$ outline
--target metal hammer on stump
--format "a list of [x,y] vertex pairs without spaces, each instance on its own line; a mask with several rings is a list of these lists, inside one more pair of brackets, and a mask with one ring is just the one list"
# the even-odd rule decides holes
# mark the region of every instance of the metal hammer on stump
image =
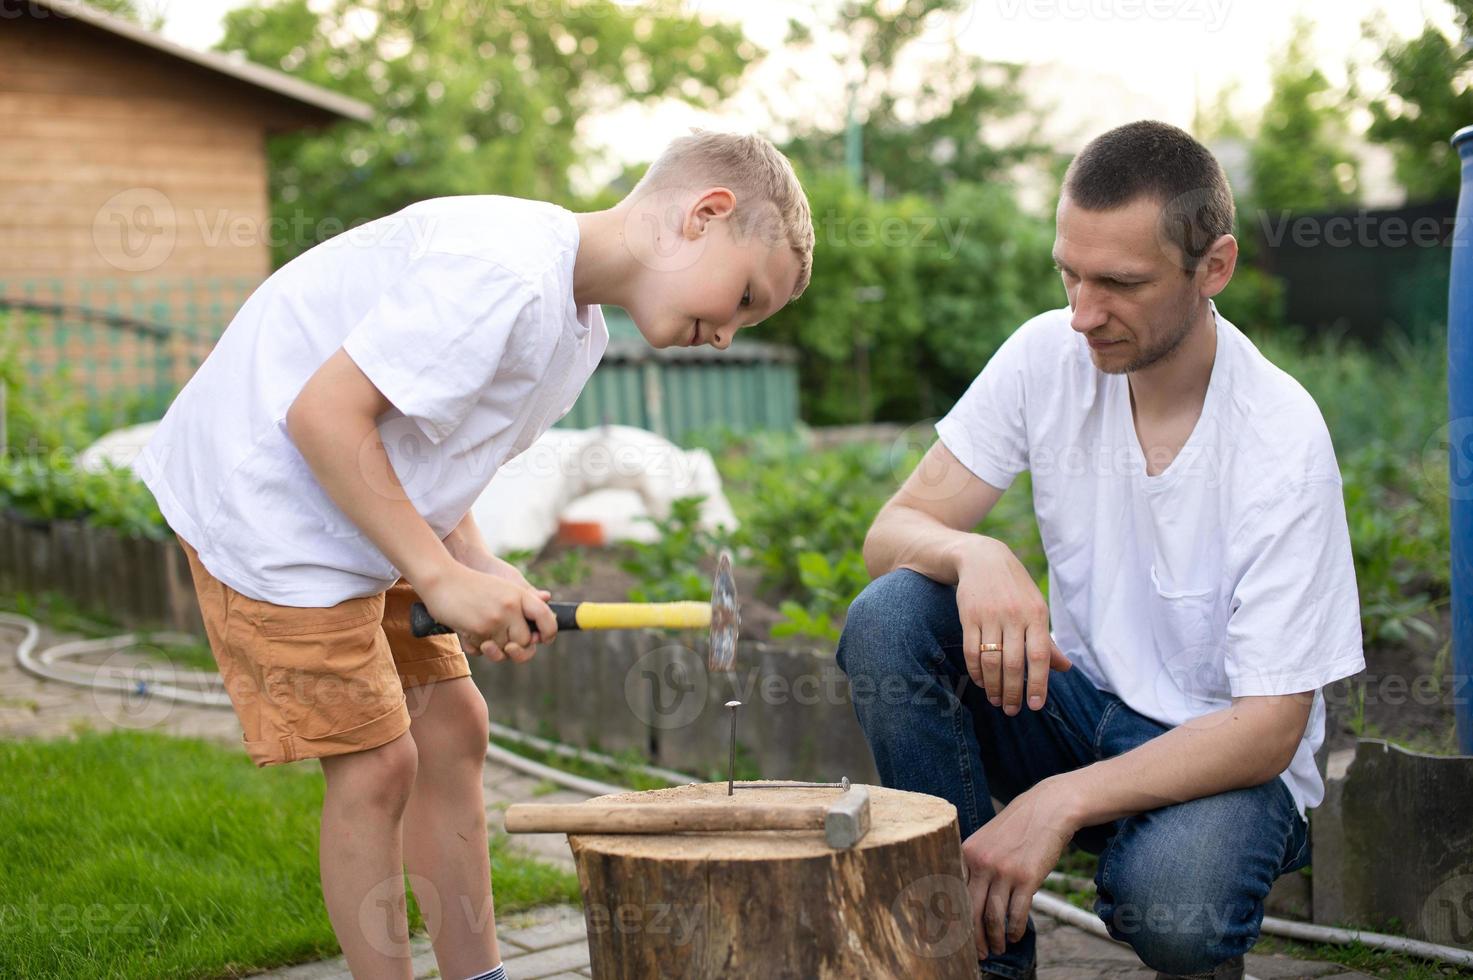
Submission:
[[836,849],[854,848],[870,829],[870,794],[866,787],[856,785],[827,804],[677,802],[673,803],[614,803],[595,800],[577,804],[515,804],[505,811],[505,829],[509,833],[624,834],[664,834],[694,832],[721,832],[823,830],[828,847]]

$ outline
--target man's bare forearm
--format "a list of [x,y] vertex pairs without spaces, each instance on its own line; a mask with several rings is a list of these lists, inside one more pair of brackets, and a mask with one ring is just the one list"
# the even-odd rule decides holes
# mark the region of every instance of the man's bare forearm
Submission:
[[942,584],[957,585],[961,553],[966,548],[994,540],[980,535],[954,529],[918,509],[892,503],[882,509],[868,533],[862,550],[866,567],[873,579],[899,568],[908,568]]
[[1128,752],[1049,779],[1052,790],[1068,809],[1070,822],[1075,829],[1107,823],[1125,817],[1169,805],[1237,789],[1261,785],[1287,769],[1302,733],[1260,706],[1237,703],[1182,724]]

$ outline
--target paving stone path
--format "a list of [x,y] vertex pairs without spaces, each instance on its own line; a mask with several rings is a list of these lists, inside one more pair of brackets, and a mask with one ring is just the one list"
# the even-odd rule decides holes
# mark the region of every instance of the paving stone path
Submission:
[[[232,711],[91,690],[35,677],[20,669],[13,653],[22,633],[0,623],[0,739],[67,737],[81,725],[97,729],[147,729],[177,736],[205,738],[238,748],[241,732]],[[580,908],[563,906],[498,917],[498,936],[509,976],[515,980],[591,977],[585,922]],[[1034,915],[1039,934],[1039,980],[1094,980],[1108,978],[1151,980],[1155,974],[1143,966],[1129,948],[1042,915]],[[489,827],[500,831],[505,808],[516,801],[579,802],[586,795],[550,786],[509,767],[487,759],[483,776]],[[1259,980],[1291,980],[1310,977],[1341,980],[1367,977],[1332,963],[1248,954],[1245,971]],[[572,870],[572,857],[563,835],[516,835],[516,846],[544,861]],[[255,976],[284,980],[351,980],[344,961],[339,958],[266,972]],[[428,938],[420,935],[410,940],[416,978],[439,977]],[[99,654],[90,661],[125,667],[142,655]],[[38,648],[76,638],[43,628]]]

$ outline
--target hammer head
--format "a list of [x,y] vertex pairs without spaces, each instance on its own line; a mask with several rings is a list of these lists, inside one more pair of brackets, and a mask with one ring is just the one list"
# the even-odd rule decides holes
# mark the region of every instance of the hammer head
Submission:
[[726,672],[734,668],[739,626],[738,598],[733,573],[730,551],[721,551],[713,585],[708,660],[708,670]]
[[827,844],[832,848],[841,849],[854,847],[870,829],[870,799],[868,789],[863,786],[854,786],[840,796],[830,805],[825,814],[825,836]]

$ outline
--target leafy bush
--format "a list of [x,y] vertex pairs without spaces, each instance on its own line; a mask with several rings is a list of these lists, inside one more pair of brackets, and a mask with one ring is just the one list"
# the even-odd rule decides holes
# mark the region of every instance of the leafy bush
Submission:
[[1421,455],[1427,443],[1447,420],[1447,354],[1445,337],[1412,341],[1403,333],[1389,332],[1375,350],[1336,335],[1309,336],[1296,329],[1249,335],[1264,356],[1302,383],[1320,407],[1343,465],[1345,454],[1378,441],[1407,456],[1408,462]]
[[898,485],[897,471],[890,458],[889,447],[871,444],[846,446],[822,452],[811,452],[798,437],[758,437],[721,460],[721,469],[742,526],[736,540],[748,553],[748,559],[763,572],[765,585],[780,594],[802,595],[803,586],[800,556],[813,552],[833,559],[859,547],[876,513]]
[[843,173],[804,174],[818,239],[813,280],[801,302],[789,305],[765,322],[755,335],[798,349],[803,418],[813,424],[838,424],[883,419],[914,419],[945,411],[1005,337],[1035,312],[1064,304],[1064,295],[1051,263],[1052,221],[1023,212],[1007,185],[957,182],[937,201],[911,195],[878,200],[861,190]]
[[[859,550],[877,512],[916,466],[935,435],[929,426],[919,426],[891,443],[859,443],[813,452],[798,434],[761,433],[737,440],[728,435],[708,436],[704,441],[716,456],[727,494],[742,524],[735,538],[744,561],[762,570],[764,589],[777,596],[784,619],[772,629],[775,636],[805,636],[828,642],[837,639],[849,603],[869,581]],[[1025,474],[1005,495],[980,529],[1007,542],[1040,581],[1047,571],[1031,506],[1031,485]]]
[[1400,335],[1389,335],[1379,351],[1332,337],[1310,338],[1289,330],[1253,340],[1268,358],[1302,383],[1319,406],[1334,440],[1342,475],[1366,643],[1401,645],[1417,634],[1432,640],[1437,634],[1429,615],[1449,596],[1451,536],[1446,448],[1436,438],[1445,430],[1447,407],[1445,340],[1412,341]]
[[578,585],[587,579],[592,570],[586,551],[579,547],[572,547],[565,551],[555,559],[542,566],[541,575],[549,584],[561,587],[568,587]]
[[1366,643],[1406,643],[1414,632],[1428,639],[1437,639],[1437,631],[1427,620],[1427,615],[1450,594],[1450,562],[1451,536],[1446,484],[1446,463],[1431,466],[1425,471],[1383,442],[1374,442],[1340,458]]
[[4,390],[6,453],[0,457],[0,509],[38,520],[79,519],[133,533],[161,538],[167,529],[150,492],[128,470],[110,467],[97,473],[82,471],[76,464],[76,453],[103,433],[95,412],[82,392],[59,377],[37,387],[27,379],[18,352],[23,317],[0,310],[0,384]]
[[710,576],[700,564],[721,547],[721,540],[700,527],[700,510],[703,497],[693,496],[673,500],[670,514],[663,519],[645,518],[659,530],[659,537],[651,543],[631,542],[631,557],[620,563],[622,568],[638,578],[638,583],[628,593],[629,600],[635,602],[654,602],[709,599],[711,591]]
[[825,555],[815,552],[804,552],[798,556],[800,576],[805,595],[805,603],[786,600],[779,606],[784,618],[772,628],[775,637],[806,636],[837,644],[847,607],[870,580],[860,550],[850,549],[831,562]]
[[43,455],[17,457],[0,460],[0,508],[39,520],[74,519],[160,539],[168,529],[152,495],[130,470],[110,466],[101,472],[88,472],[77,467],[71,454],[57,451]]
[[30,326],[27,315],[0,309],[0,383],[4,396],[4,442],[9,452],[42,452],[66,448],[79,448],[90,441],[86,423],[86,405],[81,393],[57,380],[37,390],[29,385],[19,348],[21,331]]

